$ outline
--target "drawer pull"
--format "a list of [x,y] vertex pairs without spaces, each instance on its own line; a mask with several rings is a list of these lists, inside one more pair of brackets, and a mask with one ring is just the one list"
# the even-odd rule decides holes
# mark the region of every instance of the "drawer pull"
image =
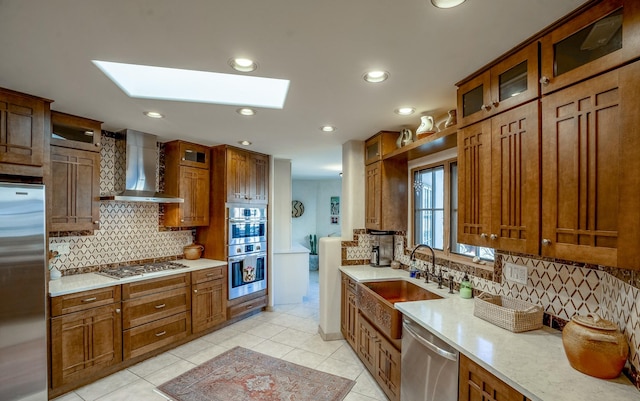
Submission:
[[216,275],[216,273],[212,273],[214,272],[206,274],[207,277],[210,277]]
[[249,305],[248,306],[247,304],[246,309],[249,309],[253,308],[253,305],[251,304]]
[[97,298],[96,297],[93,297],[89,298],[82,300],[82,302],[92,302],[97,300]]
[[163,331],[155,334],[156,337],[160,337],[166,334],[166,331]]
[[165,304],[159,304],[161,305],[156,305],[155,308],[157,309],[161,309],[165,307],[167,305]]

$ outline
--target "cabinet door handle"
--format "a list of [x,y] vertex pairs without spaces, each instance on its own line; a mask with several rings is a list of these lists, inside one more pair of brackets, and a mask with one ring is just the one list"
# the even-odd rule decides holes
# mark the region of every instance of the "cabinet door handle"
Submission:
[[481,107],[482,110],[486,111],[490,111],[492,107],[493,106],[489,105],[483,104]]
[[117,308],[116,310],[115,308],[115,311],[118,315],[120,313],[121,309]]
[[182,222],[184,222],[184,219],[179,220]]
[[166,334],[166,331],[163,331],[155,334],[156,337],[160,337]]
[[197,293],[199,291],[196,289],[195,288],[194,293]]
[[97,225],[97,224],[101,223],[97,220],[93,222],[93,223]]
[[159,304],[161,305],[156,305],[155,308],[157,309],[161,309],[165,307],[167,305],[165,304]]
[[96,297],[93,297],[89,298],[82,300],[82,302],[92,302],[97,300],[97,298]]
[[539,81],[543,86],[547,86],[550,82],[550,79],[546,76],[542,76],[540,80]]
[[495,99],[492,103],[493,107],[497,108],[499,106],[499,102],[496,100]]
[[543,239],[542,241],[542,245],[547,246],[551,245],[551,240],[549,239]]
[[101,146],[101,143],[97,142],[99,143],[95,143],[96,148],[97,147]]
[[491,240],[495,240],[499,237],[495,234],[491,234],[490,237]]
[[485,239],[489,236],[485,233],[481,233],[480,237],[484,239]]

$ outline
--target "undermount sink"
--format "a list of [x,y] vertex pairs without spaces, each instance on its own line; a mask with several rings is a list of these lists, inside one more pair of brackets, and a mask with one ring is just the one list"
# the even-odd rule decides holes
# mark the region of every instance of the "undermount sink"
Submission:
[[390,280],[388,281],[380,281],[359,283],[357,291],[358,307],[361,313],[391,339],[400,339],[402,335],[402,314],[394,306],[395,302],[400,302],[441,299],[442,297],[410,282],[403,280]]

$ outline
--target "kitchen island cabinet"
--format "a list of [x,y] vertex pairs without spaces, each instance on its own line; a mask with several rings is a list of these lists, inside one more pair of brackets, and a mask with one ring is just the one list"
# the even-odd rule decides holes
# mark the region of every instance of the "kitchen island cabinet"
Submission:
[[633,400],[638,399],[639,394],[634,385],[623,375],[613,380],[602,380],[585,375],[571,367],[564,353],[561,332],[545,326],[541,329],[520,333],[513,333],[473,316],[474,301],[446,293],[448,289],[439,290],[436,283],[425,284],[422,280],[410,278],[407,271],[388,268],[376,268],[366,265],[354,266],[340,266],[340,271],[356,282],[403,279],[444,297],[436,300],[396,303],[395,307],[404,315],[435,335],[530,401],[570,401]]

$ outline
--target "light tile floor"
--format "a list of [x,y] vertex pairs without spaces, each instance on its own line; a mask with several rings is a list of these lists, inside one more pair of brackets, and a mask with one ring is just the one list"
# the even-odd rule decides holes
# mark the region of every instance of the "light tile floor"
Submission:
[[56,401],[115,401],[122,400],[151,401],[166,401],[166,399],[154,391],[155,387],[177,376],[235,346],[240,346],[318,370],[345,377],[356,381],[355,385],[344,401],[370,401],[374,400],[387,401],[386,397],[345,340],[325,341],[318,335],[319,295],[318,271],[310,271],[310,283],[308,295],[301,304],[276,305],[273,312],[263,312],[199,338],[57,398]]

